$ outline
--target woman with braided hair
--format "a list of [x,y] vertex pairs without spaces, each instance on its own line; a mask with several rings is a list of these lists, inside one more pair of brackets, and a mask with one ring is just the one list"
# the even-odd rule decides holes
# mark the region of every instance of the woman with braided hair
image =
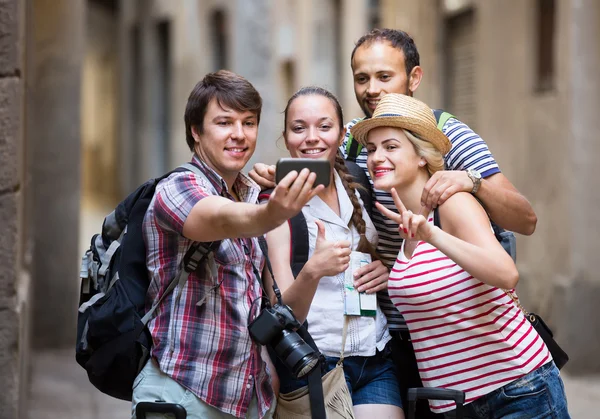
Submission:
[[[372,293],[386,287],[389,272],[378,259],[374,249],[377,242],[377,233],[359,198],[357,186],[337,151],[345,135],[341,105],[332,93],[319,87],[304,87],[291,97],[285,109],[283,138],[291,157],[327,159],[331,162],[331,181],[327,187],[304,206],[302,212],[306,220],[309,234],[309,259],[295,279],[290,264],[291,234],[287,222],[266,235],[274,274],[283,297],[283,302],[292,308],[299,322],[308,322],[308,330],[320,351],[325,355],[327,370],[332,370],[336,365],[343,350],[343,369],[353,406],[347,417],[366,418],[371,417],[404,418],[396,373],[387,347],[390,337],[385,316],[377,306],[372,315],[345,316],[345,285],[351,257],[360,253],[369,255],[373,265],[369,272],[377,272],[376,277],[371,276],[367,289]],[[295,379],[278,369],[281,393],[288,393],[305,385],[307,380]],[[342,336],[345,323],[347,328],[345,344],[342,349]],[[266,290],[271,291],[270,277],[265,280]],[[354,284],[364,283],[354,275]]]

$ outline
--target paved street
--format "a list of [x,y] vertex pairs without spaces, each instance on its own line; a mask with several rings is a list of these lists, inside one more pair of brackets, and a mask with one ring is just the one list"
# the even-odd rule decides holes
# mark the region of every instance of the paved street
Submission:
[[114,419],[130,417],[130,403],[109,397],[98,391],[88,380],[84,369],[76,363],[74,349],[47,351],[38,353],[34,353],[32,365],[32,384],[29,405],[29,419]]
[[[74,348],[33,353],[32,366],[32,383],[29,404],[29,419],[114,419],[130,417],[130,403],[111,398],[101,393],[90,384],[84,371],[75,361]],[[600,376],[584,377],[570,377],[563,374],[571,415],[575,419],[585,419],[600,418]],[[99,230],[104,216],[110,212],[111,208],[94,205],[84,201],[81,222],[81,251],[88,247],[91,235]]]
[[[88,381],[84,370],[75,362],[73,349],[63,350],[47,351],[34,354],[32,369],[32,386],[29,404],[29,419],[109,419],[128,418],[130,414],[130,404],[104,395],[94,388]],[[600,418],[600,376],[575,378],[563,375],[572,419],[587,419]]]

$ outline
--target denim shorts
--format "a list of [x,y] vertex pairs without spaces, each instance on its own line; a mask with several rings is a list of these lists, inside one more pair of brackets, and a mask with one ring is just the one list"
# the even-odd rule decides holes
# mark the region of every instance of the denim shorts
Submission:
[[[399,385],[397,380],[395,367],[390,356],[390,347],[389,343],[383,351],[377,351],[375,355],[368,357],[357,356],[345,357],[343,361],[343,367],[347,384],[352,397],[353,405],[368,404],[378,404],[393,405],[402,408]],[[281,376],[280,393],[287,393],[307,384],[306,380],[292,380],[286,379],[284,383]],[[334,357],[325,357],[325,372],[334,369],[340,358]]]
[[[497,418],[510,419],[540,419],[544,418],[569,419],[566,397],[562,380],[559,371],[552,360],[526,375],[484,396],[477,399],[464,407],[465,413],[464,418],[486,418],[493,419]],[[455,418],[455,410],[444,413],[444,418]]]

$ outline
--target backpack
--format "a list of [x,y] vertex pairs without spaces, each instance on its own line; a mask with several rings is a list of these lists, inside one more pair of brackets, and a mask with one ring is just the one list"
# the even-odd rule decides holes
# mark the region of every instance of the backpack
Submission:
[[[505,250],[512,258],[516,263],[516,238],[513,232],[505,230],[499,226],[491,219],[490,222],[496,238]],[[350,132],[346,147],[346,160],[348,161],[355,162],[363,147],[359,142],[355,140]],[[437,122],[437,127],[441,132],[448,119],[457,118],[453,115],[440,109],[434,109],[432,110]]]
[[80,274],[81,286],[77,325],[76,360],[87,372],[90,382],[105,394],[131,402],[133,381],[148,360],[152,341],[147,325],[156,309],[167,295],[178,285],[183,286],[190,272],[200,268],[205,257],[219,246],[220,242],[204,243],[194,243],[186,253],[179,270],[157,303],[146,312],[146,295],[150,282],[146,264],[146,248],[142,232],[143,220],[159,182],[175,172],[191,171],[201,175],[199,168],[188,163],[158,178],[147,181],[128,196],[104,220],[101,233],[92,236],[90,249],[83,255]]

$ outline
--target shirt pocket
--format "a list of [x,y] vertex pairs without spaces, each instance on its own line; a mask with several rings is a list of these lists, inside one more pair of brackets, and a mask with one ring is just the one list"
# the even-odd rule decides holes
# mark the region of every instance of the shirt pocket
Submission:
[[238,265],[244,263],[245,260],[243,244],[239,240],[226,239],[221,242],[221,244],[215,253],[215,261],[220,265],[225,266]]

